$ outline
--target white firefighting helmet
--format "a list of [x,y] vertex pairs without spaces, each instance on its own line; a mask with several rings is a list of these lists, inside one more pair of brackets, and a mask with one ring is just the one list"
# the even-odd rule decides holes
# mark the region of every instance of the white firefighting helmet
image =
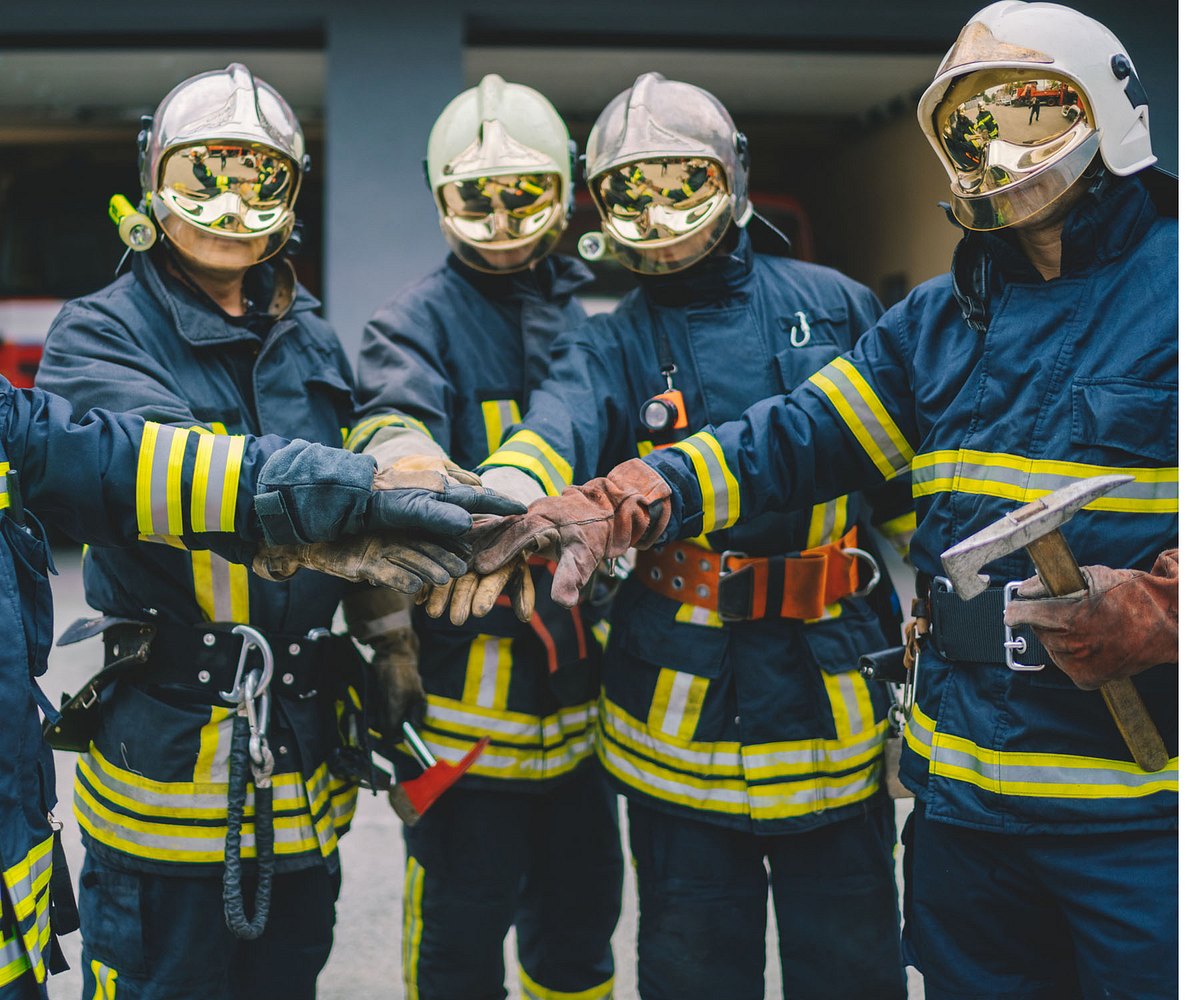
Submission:
[[952,208],[959,223],[973,230],[993,230],[1021,223],[1052,204],[1088,170],[1098,152],[1105,168],[1115,175],[1128,175],[1152,165],[1147,97],[1125,47],[1105,26],[1080,12],[1058,4],[1002,0],[979,11],[962,30],[918,104],[918,122],[950,175]]
[[[234,62],[225,69],[201,73],[180,83],[163,99],[142,137],[141,179],[143,195],[169,240],[188,257],[229,259],[230,240],[241,244],[247,264],[266,259],[283,247],[295,223],[294,206],[307,160],[301,127],[291,108],[272,87],[252,75],[244,65]],[[214,237],[222,242],[205,241],[202,237]]]
[[460,93],[438,116],[429,137],[426,167],[429,184],[438,208],[442,230],[454,254],[473,268],[494,273],[512,273],[534,264],[552,251],[566,227],[572,203],[573,149],[566,126],[552,104],[536,90],[489,73],[477,86]]
[[743,228],[754,214],[748,196],[748,160],[745,136],[739,133],[728,111],[710,92],[691,84],[667,79],[657,72],[643,74],[604,108],[588,137],[585,162],[588,186],[599,209],[602,226],[614,256],[628,269],[647,275],[681,271],[699,261],[717,245],[732,223]]

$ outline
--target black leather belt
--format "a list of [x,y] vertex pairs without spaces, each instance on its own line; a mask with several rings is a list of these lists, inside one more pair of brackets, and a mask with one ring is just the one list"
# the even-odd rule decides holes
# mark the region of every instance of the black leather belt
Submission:
[[1003,619],[1007,589],[1012,588],[1012,584],[990,588],[970,601],[964,601],[955,594],[943,578],[936,578],[929,589],[929,601],[931,628],[930,641],[940,656],[948,661],[1002,665],[1017,670],[1024,668],[1032,670],[1054,665],[1043,645],[1038,641],[1032,630],[1022,626],[1010,630],[1005,627]]

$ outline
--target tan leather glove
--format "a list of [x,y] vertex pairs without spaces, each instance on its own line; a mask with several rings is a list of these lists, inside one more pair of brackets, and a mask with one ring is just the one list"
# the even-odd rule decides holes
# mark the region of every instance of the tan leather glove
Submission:
[[1088,582],[1087,591],[1052,599],[1037,576],[1023,582],[1016,593],[1021,600],[1010,602],[1004,618],[1008,626],[1029,625],[1060,668],[1082,689],[1093,690],[1112,680],[1133,676],[1160,663],[1178,663],[1178,548],[1161,552],[1150,573],[1092,565],[1081,569]]
[[298,569],[306,568],[351,581],[368,583],[406,593],[415,593],[424,587],[443,585],[467,571],[469,550],[458,540],[444,539],[438,542],[415,540],[398,532],[344,539],[339,541],[287,546],[260,545],[252,565],[254,573],[269,580],[278,581],[289,579]]
[[454,536],[464,534],[472,526],[472,515],[505,515],[525,512],[525,505],[483,488],[478,477],[444,460],[422,455],[412,455],[376,469],[366,521],[367,530],[392,529],[415,529],[433,534]]
[[471,569],[480,574],[493,573],[520,553],[542,552],[558,561],[551,592],[554,601],[568,608],[577,605],[581,591],[603,559],[615,559],[631,547],[648,548],[657,540],[669,522],[671,490],[667,482],[647,464],[635,458],[616,467],[607,477],[593,480],[580,487],[569,487],[561,496],[544,498],[530,505],[528,514],[491,521],[475,527],[468,539],[475,554]]
[[502,594],[507,593],[514,613],[520,622],[529,622],[533,617],[535,592],[527,555],[522,552],[493,572],[481,574],[471,570],[447,584],[434,587],[416,598],[416,603],[424,604],[426,612],[431,618],[439,618],[449,609],[450,621],[456,625],[463,625],[470,616],[484,617],[491,611]]
[[364,586],[351,591],[342,603],[350,632],[356,640],[372,647],[374,653],[370,666],[373,682],[372,698],[368,706],[371,724],[376,727],[387,742],[396,743],[402,740],[402,723],[406,721],[417,727],[422,722],[426,708],[426,698],[419,672],[419,643],[411,623],[410,598],[391,590]]

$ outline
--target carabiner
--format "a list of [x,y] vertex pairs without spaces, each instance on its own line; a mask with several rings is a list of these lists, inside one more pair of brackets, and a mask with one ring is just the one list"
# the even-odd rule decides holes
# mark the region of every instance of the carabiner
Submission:
[[[793,316],[798,320],[799,330],[796,324],[791,325],[790,338],[791,347],[799,348],[807,345],[811,338],[811,329],[806,314],[802,311],[796,311]],[[798,331],[803,333],[802,339],[797,339]]]
[[240,624],[233,627],[232,632],[241,636],[243,640],[234,680],[230,690],[219,692],[220,697],[230,704],[236,704],[242,701],[242,682],[250,649],[258,649],[263,661],[263,666],[259,682],[253,696],[260,697],[270,684],[273,677],[273,655],[269,642],[260,631],[250,626]]
[[248,673],[243,684],[240,702],[247,719],[249,730],[248,748],[256,785],[265,788],[264,782],[268,783],[274,767],[274,760],[267,741],[269,732],[271,697],[269,686],[263,688],[256,694],[256,688],[260,688],[262,672],[256,668]]

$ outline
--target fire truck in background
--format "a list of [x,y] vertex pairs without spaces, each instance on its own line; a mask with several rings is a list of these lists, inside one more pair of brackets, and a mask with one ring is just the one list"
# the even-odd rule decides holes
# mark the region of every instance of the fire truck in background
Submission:
[[53,298],[0,298],[0,373],[15,386],[24,388],[31,387],[42,355],[44,341],[50,325],[65,300]]
[[1058,86],[1041,89],[1038,84],[1043,81],[1031,81],[1018,87],[1015,93],[1012,104],[1027,107],[1035,103],[1045,106],[1066,106],[1078,103],[1078,94],[1064,83],[1060,82]]

